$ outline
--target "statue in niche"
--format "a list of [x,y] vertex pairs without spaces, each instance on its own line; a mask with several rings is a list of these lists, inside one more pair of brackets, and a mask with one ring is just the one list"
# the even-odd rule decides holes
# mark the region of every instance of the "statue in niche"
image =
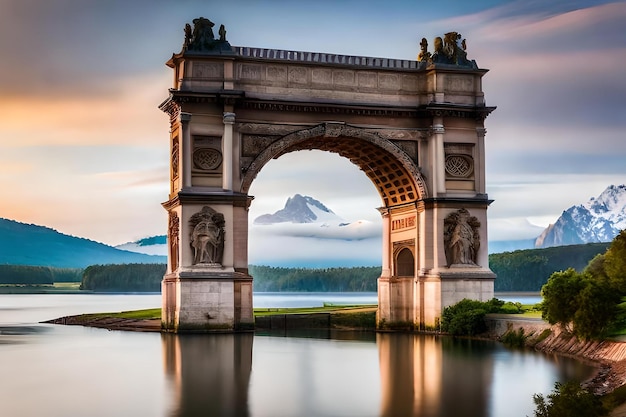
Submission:
[[213,30],[215,24],[207,18],[200,17],[193,20],[193,30],[190,24],[186,24],[184,29],[185,39],[183,45],[183,51],[190,51],[210,53],[233,53],[231,46],[226,39],[226,30],[223,24],[219,29],[219,39],[215,38]]
[[431,59],[431,55],[428,51],[428,43],[426,39],[427,38],[422,38],[421,42],[420,43],[420,52],[417,57],[417,61],[423,62],[427,61]]
[[477,257],[480,246],[480,238],[479,233],[480,223],[476,217],[470,215],[469,211],[463,208],[448,215],[444,220],[444,239],[445,253],[448,266],[457,264],[464,265],[477,265]]
[[191,240],[190,244],[194,252],[193,264],[221,265],[224,249],[224,228],[225,222],[223,214],[217,212],[208,206],[204,206],[200,212],[195,214],[190,218],[191,236]]

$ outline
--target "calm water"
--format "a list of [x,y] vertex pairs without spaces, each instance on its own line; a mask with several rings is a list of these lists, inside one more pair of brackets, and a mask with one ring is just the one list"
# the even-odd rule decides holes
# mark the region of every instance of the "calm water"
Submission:
[[[4,417],[33,416],[85,417],[116,416],[330,416],[420,416],[424,417],[461,416],[521,417],[533,414],[532,394],[550,392],[555,381],[581,380],[590,376],[591,368],[573,360],[529,352],[509,351],[497,343],[403,334],[336,333],[327,331],[282,335],[166,335],[38,324],[42,320],[78,313],[128,310],[160,306],[160,295],[0,295],[0,415]],[[319,305],[324,302],[355,304],[376,302],[376,294],[255,294],[255,307]]]

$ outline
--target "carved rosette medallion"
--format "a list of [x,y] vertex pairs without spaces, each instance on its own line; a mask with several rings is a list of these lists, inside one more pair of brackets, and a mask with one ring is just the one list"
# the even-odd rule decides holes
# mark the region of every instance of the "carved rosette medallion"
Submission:
[[452,177],[459,178],[467,178],[471,176],[474,170],[473,161],[471,157],[466,155],[460,155],[448,155],[445,160],[445,169],[447,174]]
[[220,151],[216,149],[210,148],[199,148],[194,151],[193,155],[193,159],[194,167],[198,169],[205,170],[213,170],[218,169],[222,162],[222,155]]

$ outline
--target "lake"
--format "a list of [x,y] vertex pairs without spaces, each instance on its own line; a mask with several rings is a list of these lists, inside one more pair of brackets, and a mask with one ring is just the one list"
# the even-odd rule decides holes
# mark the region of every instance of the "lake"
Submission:
[[[272,334],[208,335],[182,335],[113,331],[75,326],[39,324],[43,320],[83,313],[129,310],[160,307],[160,294],[137,295],[63,294],[27,295],[0,295],[0,415],[10,417],[53,416],[65,417],[134,416],[265,416],[269,417],[318,416],[420,416],[424,417],[463,416],[521,417],[533,415],[533,393],[550,393],[555,381],[584,380],[591,375],[593,368],[571,359],[528,351],[508,350],[498,343],[427,335],[327,331]],[[320,305],[325,302],[352,304],[376,303],[376,293],[254,293],[255,307],[287,307]]]

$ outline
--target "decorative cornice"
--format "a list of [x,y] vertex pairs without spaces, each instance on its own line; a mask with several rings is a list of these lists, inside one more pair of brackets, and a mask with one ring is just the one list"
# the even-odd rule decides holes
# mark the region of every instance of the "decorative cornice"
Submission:
[[213,204],[230,204],[236,207],[243,207],[248,209],[254,197],[242,193],[219,190],[215,190],[215,191],[193,187],[194,188],[184,189],[161,205],[169,211],[173,208],[181,205],[190,203]]
[[414,118],[419,116],[415,108],[403,107],[376,107],[358,106],[336,103],[310,103],[288,102],[253,100],[245,100],[239,106],[245,109],[263,111],[296,112],[334,114],[364,116],[408,117]]
[[485,119],[488,115],[496,109],[496,107],[478,106],[470,106],[439,103],[431,103],[431,104],[417,108],[418,117],[426,118],[443,117],[465,118],[469,118],[481,121]]

